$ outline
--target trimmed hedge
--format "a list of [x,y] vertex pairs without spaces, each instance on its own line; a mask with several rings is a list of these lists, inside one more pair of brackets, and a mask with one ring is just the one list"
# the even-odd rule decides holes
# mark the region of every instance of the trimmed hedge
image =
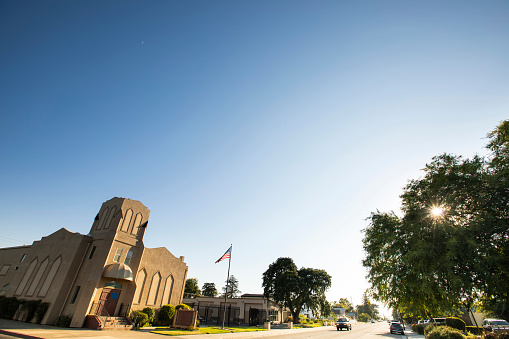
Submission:
[[479,326],[480,327],[472,326],[466,326],[465,328],[467,332],[468,332],[475,335],[482,335],[484,334],[484,330],[483,328]]
[[421,335],[424,335],[424,324],[412,324],[411,327],[412,331]]
[[140,311],[144,313],[147,315],[148,319],[148,323],[152,324],[154,322],[155,316],[155,310],[149,307],[146,307]]
[[427,339],[464,339],[468,338],[459,330],[448,326],[434,326],[428,333],[426,336]]
[[35,318],[35,322],[39,324],[41,323],[49,307],[49,303],[38,300],[30,300],[18,299],[15,297],[10,297],[0,296],[0,318],[7,319],[11,320],[15,318],[25,322],[31,322]]
[[179,304],[174,308],[177,309],[186,309],[191,310],[192,308],[186,304],[181,303],[183,304]]
[[18,299],[14,297],[9,297],[1,296],[0,299],[0,318],[12,320],[14,317],[18,309],[22,302]]
[[63,327],[66,328],[70,327],[71,322],[73,317],[73,315],[62,315],[58,317],[55,323],[55,326],[59,327]]
[[134,324],[136,328],[140,328],[144,326],[147,323],[148,319],[148,315],[143,312],[139,311],[132,311],[129,316],[129,317]]
[[175,307],[170,304],[166,304],[168,305],[164,305],[160,308],[158,316],[158,320],[164,325],[169,325],[175,314]]
[[509,339],[509,331],[498,331],[496,332],[490,332],[486,333],[485,338],[486,339]]
[[465,332],[465,328],[466,326],[465,322],[461,319],[457,317],[447,317],[445,320],[445,325],[459,330],[462,332]]

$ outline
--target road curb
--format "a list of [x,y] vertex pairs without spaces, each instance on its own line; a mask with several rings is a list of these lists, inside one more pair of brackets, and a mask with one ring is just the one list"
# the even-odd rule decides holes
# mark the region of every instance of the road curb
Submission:
[[29,335],[11,331],[4,330],[0,329],[0,334],[4,334],[15,337],[19,338],[28,339],[43,339],[45,338]]

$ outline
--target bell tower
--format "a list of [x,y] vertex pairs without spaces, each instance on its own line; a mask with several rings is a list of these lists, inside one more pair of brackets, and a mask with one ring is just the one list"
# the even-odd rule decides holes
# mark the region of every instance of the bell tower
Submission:
[[89,233],[92,237],[101,236],[106,236],[106,234],[116,233],[123,238],[129,238],[135,240],[142,241],[148,223],[148,219],[150,214],[150,210],[138,201],[125,198],[121,198],[115,197],[103,203],[98,213],[95,218]]

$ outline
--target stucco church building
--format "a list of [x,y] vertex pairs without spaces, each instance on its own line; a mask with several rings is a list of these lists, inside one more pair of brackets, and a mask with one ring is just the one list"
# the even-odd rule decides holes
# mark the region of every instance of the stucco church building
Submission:
[[54,324],[59,315],[73,315],[70,327],[82,327],[87,317],[100,315],[123,316],[131,309],[138,310],[148,306],[156,309],[166,304],[178,305],[182,300],[188,268],[182,255],[177,258],[165,248],[144,248],[143,239],[147,227],[150,210],[139,201],[115,197],[103,203],[88,234],[75,233],[63,228],[28,246],[0,248],[0,295],[29,300],[41,300],[50,304],[41,324]]

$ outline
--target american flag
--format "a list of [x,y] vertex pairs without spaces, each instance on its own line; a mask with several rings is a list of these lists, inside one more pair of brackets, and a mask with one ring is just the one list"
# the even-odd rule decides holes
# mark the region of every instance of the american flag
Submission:
[[217,263],[223,260],[227,259],[231,257],[231,255],[232,245],[223,255],[223,256],[218,259],[215,263]]

